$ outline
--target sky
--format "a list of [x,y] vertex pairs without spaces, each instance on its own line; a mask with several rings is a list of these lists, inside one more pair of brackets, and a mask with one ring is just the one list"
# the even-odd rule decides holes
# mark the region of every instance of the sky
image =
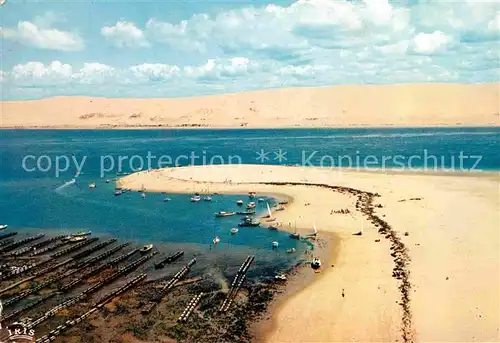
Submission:
[[500,2],[408,0],[404,1],[368,0],[229,1],[225,0],[182,1],[54,0],[8,0],[0,7],[2,44],[0,79],[2,99],[30,99],[66,95],[78,95],[116,97],[179,97],[282,87],[358,84],[384,84],[426,82],[454,82],[467,83],[498,82],[500,77]]

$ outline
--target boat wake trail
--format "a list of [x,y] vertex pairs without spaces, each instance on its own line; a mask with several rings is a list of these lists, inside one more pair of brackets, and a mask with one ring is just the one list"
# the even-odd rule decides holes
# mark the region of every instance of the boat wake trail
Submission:
[[64,183],[64,184],[56,188],[55,191],[57,192],[75,183],[76,181],[77,180],[73,179],[69,181]]

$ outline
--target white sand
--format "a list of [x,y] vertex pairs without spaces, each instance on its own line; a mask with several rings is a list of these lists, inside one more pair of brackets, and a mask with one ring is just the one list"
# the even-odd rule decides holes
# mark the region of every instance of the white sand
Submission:
[[263,128],[268,127],[352,127],[375,126],[477,126],[500,125],[499,83],[484,84],[414,84],[359,86],[344,86],[280,89],[189,98],[155,99],[116,99],[81,97],[58,97],[32,101],[2,101],[0,108],[0,127],[78,128],[139,127],[218,127],[222,128],[241,127]]
[[[499,179],[499,174],[469,175],[426,175],[399,173],[340,171],[330,169],[272,166],[225,166],[172,168],[138,173],[122,178],[119,183],[128,188],[139,189],[143,186],[150,191],[184,192],[201,191],[210,183],[210,191],[245,193],[249,191],[287,194],[295,199],[283,212],[275,212],[275,216],[285,226],[296,221],[302,233],[311,231],[314,219],[319,230],[338,233],[342,240],[335,266],[325,265],[319,279],[285,302],[274,315],[274,329],[266,335],[267,342],[292,342],[401,341],[401,315],[399,281],[391,276],[394,264],[389,243],[355,208],[356,197],[313,186],[284,186],[264,185],[258,183],[280,181],[318,183],[349,187],[382,194],[375,201],[384,206],[375,212],[390,224],[407,247],[411,260],[410,266],[412,330],[414,341],[482,342],[499,340],[500,302]],[[348,208],[353,215],[330,214],[331,209]],[[363,236],[353,236],[361,227],[365,228]],[[400,200],[418,197],[422,200]],[[232,179],[232,185],[223,182]],[[340,295],[345,289],[345,298]]]

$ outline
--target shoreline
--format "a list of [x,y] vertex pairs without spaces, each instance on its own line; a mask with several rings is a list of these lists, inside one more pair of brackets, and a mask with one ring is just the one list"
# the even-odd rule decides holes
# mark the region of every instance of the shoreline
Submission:
[[[313,218],[320,231],[335,232],[340,238],[335,271],[325,270],[324,274],[298,293],[290,296],[273,312],[273,326],[265,337],[268,342],[346,341],[354,339],[363,341],[428,340],[490,340],[498,336],[498,295],[494,291],[500,283],[497,279],[493,284],[488,278],[499,264],[498,232],[492,215],[500,207],[494,187],[498,185],[498,173],[468,175],[464,173],[457,175],[382,173],[345,171],[341,173],[326,169],[255,165],[239,166],[220,166],[171,168],[133,174],[120,179],[119,184],[127,184],[126,188],[139,188],[144,184],[146,190],[191,193],[193,184],[210,184],[210,190],[219,193],[245,193],[250,190],[268,194],[284,193],[294,197],[295,201],[287,206],[287,210],[275,215],[282,223],[296,219],[299,233],[310,232]],[[325,328],[305,332],[299,328],[321,322]],[[349,208],[351,216],[333,214],[333,208]],[[439,305],[439,310],[430,315],[427,306],[429,302]],[[470,312],[471,306],[480,309],[485,314],[474,318],[475,314]],[[481,236],[465,228],[470,225],[480,228]],[[491,284],[488,291],[477,291],[485,284]],[[360,237],[352,234],[360,229],[365,233]],[[374,218],[371,222],[365,219],[363,212]],[[457,299],[468,299],[466,306]],[[462,265],[460,271],[449,266]],[[229,177],[232,183],[224,183]],[[482,268],[474,267],[479,262]]]
[[434,128],[441,129],[448,128],[465,129],[469,128],[473,129],[476,128],[480,129],[489,128],[500,128],[500,123],[486,123],[484,124],[471,125],[467,124],[440,124],[432,125],[420,124],[404,125],[382,124],[378,125],[366,124],[338,125],[298,125],[285,126],[287,125],[273,126],[188,126],[150,125],[126,125],[122,126],[118,125],[80,126],[31,126],[27,125],[21,126],[4,126],[0,125],[0,130],[59,130],[63,131],[76,130],[128,130],[132,131],[139,130],[267,130],[294,129],[298,130],[303,129],[391,129],[409,129],[413,128],[420,129],[430,129]]

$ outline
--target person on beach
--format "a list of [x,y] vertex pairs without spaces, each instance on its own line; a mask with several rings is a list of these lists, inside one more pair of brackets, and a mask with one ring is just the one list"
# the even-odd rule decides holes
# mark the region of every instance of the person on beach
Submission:
[[342,289],[342,296],[344,299],[345,296],[344,289]]

